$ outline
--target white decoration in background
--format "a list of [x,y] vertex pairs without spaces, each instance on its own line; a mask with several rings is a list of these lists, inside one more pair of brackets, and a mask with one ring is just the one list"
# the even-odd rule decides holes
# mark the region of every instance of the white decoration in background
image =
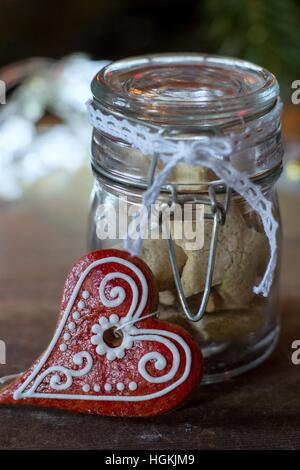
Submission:
[[[84,102],[90,97],[90,83],[93,77],[109,61],[93,61],[83,54],[74,54],[56,62],[44,59],[35,60],[30,59],[22,64],[11,64],[5,80],[8,90],[15,85],[16,77],[20,78],[20,85],[9,98],[5,106],[0,106],[0,198],[10,200],[21,197],[26,189],[46,176],[58,172],[62,178],[63,173],[71,174],[83,167],[88,167],[89,156],[87,150],[90,145],[90,127],[86,119]],[[51,110],[57,116],[64,122],[39,129],[35,126],[47,110]],[[8,82],[11,76],[12,83]]]
[[[260,136],[271,129],[276,127],[280,118],[281,102],[279,101],[265,119],[246,128],[242,134],[232,134],[228,136],[201,136],[196,141],[172,140],[162,136],[162,130],[156,126],[149,126],[137,124],[126,119],[116,117],[94,108],[93,100],[88,100],[87,106],[89,121],[93,127],[116,138],[124,140],[144,154],[152,156],[158,154],[161,161],[165,164],[163,168],[154,179],[153,184],[143,193],[143,206],[149,210],[151,205],[156,201],[161,189],[175,165],[180,162],[207,167],[214,171],[217,176],[229,187],[239,193],[260,216],[270,245],[270,259],[263,278],[258,286],[253,289],[256,294],[268,295],[272,282],[277,260],[277,246],[276,235],[278,224],[272,213],[272,204],[263,194],[259,186],[253,183],[246,172],[237,171],[230,160],[231,154],[249,144],[256,132],[260,132]],[[142,239],[131,240],[130,232],[124,246],[134,255],[139,255]],[[146,225],[147,210],[141,214],[141,229]],[[243,138],[247,135],[248,139]]]
[[[55,333],[46,351],[31,373],[14,393],[14,400],[26,398],[71,399],[102,401],[146,401],[163,396],[176,388],[186,380],[190,374],[192,358],[190,348],[181,336],[166,330],[139,328],[132,326],[132,319],[137,322],[143,318],[142,314],[146,305],[148,297],[148,284],[142,271],[132,262],[116,256],[112,256],[92,262],[81,275],[75,286]],[[88,274],[96,267],[108,263],[115,263],[129,268],[138,279],[142,291],[139,300],[139,291],[135,280],[127,274],[116,271],[108,274],[102,279],[99,288],[99,299],[104,306],[111,307],[119,307],[126,299],[126,290],[120,286],[114,286],[108,292],[108,282],[114,279],[121,279],[129,284],[131,291],[131,302],[126,316],[119,319],[118,315],[112,313],[108,319],[104,316],[100,317],[99,324],[93,325],[92,330],[95,335],[91,337],[91,343],[102,347],[102,333],[109,326],[122,327],[124,348],[132,347],[135,341],[144,341],[159,342],[170,350],[172,357],[172,366],[167,373],[158,377],[151,376],[145,367],[150,360],[154,360],[154,367],[161,372],[167,365],[167,360],[161,353],[153,351],[143,355],[138,364],[138,372],[147,382],[160,384],[170,382],[175,376],[178,371],[180,360],[179,351],[175,343],[179,344],[184,352],[185,362],[184,370],[177,380],[158,391],[145,395],[89,395],[90,387],[87,383],[81,387],[85,395],[79,395],[63,393],[44,393],[36,391],[38,387],[49,374],[53,374],[49,384],[52,389],[58,392],[65,391],[72,385],[74,377],[83,377],[91,371],[93,364],[93,359],[89,352],[83,351],[74,355],[73,362],[82,367],[84,359],[86,363],[82,369],[76,370],[70,369],[60,365],[48,367],[40,376],[39,374],[57,343],[66,325],[70,328],[70,323],[67,323],[77,297]],[[128,390],[132,392],[138,389],[136,382],[131,381],[128,386]],[[103,389],[107,392],[111,392],[113,388],[111,383],[106,382]],[[115,348],[108,348],[105,352],[109,361],[114,359],[110,354]],[[125,384],[118,382],[115,386],[119,392],[125,390]],[[94,384],[94,392],[100,391],[99,384]],[[66,379],[63,383],[59,373],[64,375]]]

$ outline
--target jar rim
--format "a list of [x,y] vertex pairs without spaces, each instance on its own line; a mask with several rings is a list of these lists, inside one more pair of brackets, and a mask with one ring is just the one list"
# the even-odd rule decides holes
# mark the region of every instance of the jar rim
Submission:
[[275,104],[279,93],[278,82],[272,73],[261,67],[243,60],[215,55],[192,53],[168,53],[134,57],[110,63],[97,73],[92,82],[91,89],[95,100],[107,109],[118,112],[126,117],[138,119],[159,124],[174,125],[198,124],[205,122],[220,125],[238,118],[246,121],[267,113]]
[[[91,166],[93,174],[97,181],[100,181],[115,188],[116,192],[124,192],[130,191],[137,195],[139,191],[141,198],[148,186],[146,181],[133,180],[126,177],[114,174],[97,164],[97,162],[92,162]],[[211,181],[201,181],[196,183],[178,182],[164,185],[160,191],[160,195],[170,195],[170,186],[176,187],[176,193],[185,195],[204,194],[208,194],[209,185],[213,184],[218,195],[219,194],[226,194],[226,187],[222,181],[218,178]],[[280,177],[283,169],[282,160],[273,167],[250,177],[250,180],[256,184],[264,188],[274,186]],[[232,195],[241,197],[234,191],[232,191]]]

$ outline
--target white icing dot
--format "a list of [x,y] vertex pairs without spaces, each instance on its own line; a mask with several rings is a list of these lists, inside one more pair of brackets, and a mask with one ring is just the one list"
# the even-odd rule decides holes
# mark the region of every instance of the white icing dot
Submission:
[[76,327],[75,323],[74,322],[70,322],[68,325],[68,329],[71,331],[75,329]]
[[99,345],[98,347],[97,345],[96,352],[100,355],[104,355],[106,351],[105,347],[103,345]]
[[125,387],[123,383],[122,382],[118,382],[120,383],[117,383],[117,390],[122,391],[123,391]]
[[82,296],[84,300],[85,298],[85,300],[89,298],[90,295],[88,291],[84,290],[86,291],[83,291]]
[[107,383],[104,385],[104,387],[105,391],[109,392],[113,389],[112,388],[111,384]]
[[107,359],[110,361],[114,360],[116,357],[116,355],[114,351],[109,351],[107,354]]
[[85,306],[85,305],[84,301],[80,300],[77,305],[79,309],[83,309]]
[[70,340],[71,336],[70,333],[66,332],[63,337],[65,341],[66,341]]
[[95,392],[99,392],[100,390],[100,386],[97,384],[95,384],[93,388]]
[[92,328],[92,332],[95,333],[100,333],[101,331],[101,329],[99,325],[93,325]]
[[103,316],[103,318],[102,316],[99,320],[99,322],[101,326],[105,326],[108,322],[107,318]]
[[117,350],[116,353],[116,357],[120,359],[121,359],[125,356],[125,352],[122,348],[121,350]]
[[67,349],[67,345],[65,344],[61,344],[59,347],[62,352],[65,352]]
[[120,320],[119,319],[118,315],[114,314],[110,315],[109,319],[111,323],[115,324],[116,323]]
[[90,386],[87,384],[85,384],[82,388],[83,392],[89,392],[90,390]]
[[99,343],[99,339],[98,335],[93,336],[91,338],[91,342],[93,345],[97,345]]
[[135,391],[137,388],[137,383],[133,381],[129,383],[129,386],[128,386],[131,391]]
[[80,316],[79,312],[75,311],[72,315],[72,316],[74,320],[78,320],[80,317]]

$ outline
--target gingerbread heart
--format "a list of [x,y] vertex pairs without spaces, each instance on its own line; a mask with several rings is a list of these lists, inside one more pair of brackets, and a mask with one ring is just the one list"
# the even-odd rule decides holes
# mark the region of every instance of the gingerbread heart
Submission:
[[202,375],[202,357],[200,351],[190,335],[180,327],[155,319],[151,315],[157,309],[158,297],[151,271],[140,259],[118,250],[99,250],[82,257],[69,273],[65,283],[59,319],[54,336],[47,349],[22,377],[0,392],[0,404],[27,404],[111,416],[147,416],[160,414],[179,406],[188,396],[199,382]]

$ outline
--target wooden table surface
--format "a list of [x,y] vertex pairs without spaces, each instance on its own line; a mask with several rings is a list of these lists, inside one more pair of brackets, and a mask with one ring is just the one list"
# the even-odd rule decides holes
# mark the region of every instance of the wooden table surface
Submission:
[[[0,449],[7,449],[153,449],[289,449],[300,448],[300,367],[291,363],[291,342],[300,338],[300,240],[299,197],[281,193],[284,230],[284,247],[281,292],[282,332],[277,349],[267,361],[255,370],[222,384],[200,387],[194,398],[184,408],[165,416],[143,419],[115,419],[13,407],[0,409]],[[89,177],[76,176],[67,184],[62,182],[33,190],[22,199],[11,203],[1,203],[0,222],[0,338],[7,343],[7,365],[0,365],[0,376],[26,369],[45,347],[51,338],[57,315],[63,281],[69,267],[85,250],[85,235]]]

